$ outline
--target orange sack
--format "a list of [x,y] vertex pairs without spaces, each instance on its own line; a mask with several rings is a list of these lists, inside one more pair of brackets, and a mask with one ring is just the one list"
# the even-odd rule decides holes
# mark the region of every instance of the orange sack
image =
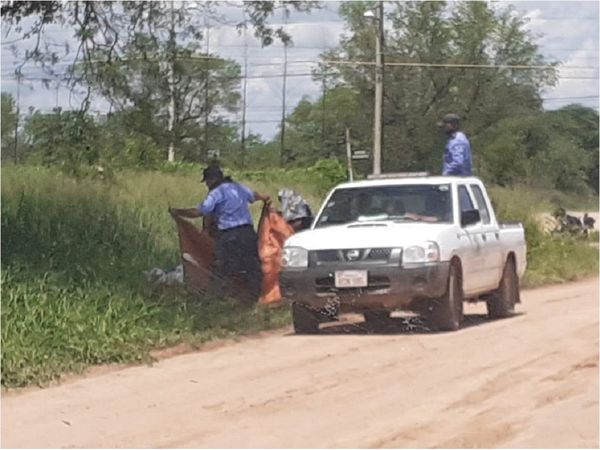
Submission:
[[[258,228],[258,252],[261,260],[263,277],[261,293],[259,304],[273,304],[281,301],[281,295],[279,287],[279,275],[281,268],[281,257],[283,245],[286,239],[294,233],[293,229],[278,212],[265,205],[262,212]],[[204,291],[208,288],[212,273],[212,268],[215,258],[215,241],[208,229],[207,223],[205,220],[202,231],[186,219],[174,217],[178,230],[185,280],[197,289]]]
[[281,259],[283,246],[287,238],[294,234],[294,230],[279,213],[272,209],[268,204],[264,206],[258,228],[258,246],[259,254],[262,264],[263,279],[262,284],[262,294],[259,300],[260,304],[273,304],[281,301],[281,294],[279,284],[279,274],[281,270]]

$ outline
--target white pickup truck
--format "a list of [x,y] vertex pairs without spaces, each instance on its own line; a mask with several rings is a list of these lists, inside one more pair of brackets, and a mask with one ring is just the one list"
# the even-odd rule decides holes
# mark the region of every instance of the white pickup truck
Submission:
[[526,244],[522,224],[499,224],[483,183],[475,177],[397,176],[342,184],[334,188],[327,197],[310,229],[291,236],[284,245],[280,283],[283,295],[292,301],[293,322],[296,333],[317,333],[320,323],[336,320],[339,313],[356,312],[364,314],[366,322],[387,320],[394,310],[408,310],[424,315],[433,329],[451,331],[459,328],[463,319],[463,301],[486,301],[490,318],[506,317],[514,312],[515,303],[520,303],[519,280],[526,270]]

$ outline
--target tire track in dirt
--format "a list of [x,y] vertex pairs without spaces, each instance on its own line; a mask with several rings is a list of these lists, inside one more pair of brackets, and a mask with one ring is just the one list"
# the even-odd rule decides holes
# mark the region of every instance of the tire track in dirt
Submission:
[[176,356],[147,367],[133,367],[44,389],[6,396],[2,403],[2,446],[7,447],[450,447],[507,447],[558,446],[577,447],[598,445],[598,281],[587,281],[524,292],[519,315],[506,320],[486,321],[484,305],[464,305],[468,318],[463,329],[455,333],[409,333],[399,325],[375,335],[370,327],[341,324],[329,327],[324,335],[311,337],[276,334],[264,339],[249,340],[208,351]]

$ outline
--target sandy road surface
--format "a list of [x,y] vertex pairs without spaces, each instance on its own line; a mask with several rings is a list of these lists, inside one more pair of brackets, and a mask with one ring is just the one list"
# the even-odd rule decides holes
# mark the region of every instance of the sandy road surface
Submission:
[[410,333],[400,325],[379,335],[367,334],[363,325],[336,325],[323,336],[299,337],[284,333],[265,339],[251,340],[211,351],[178,356],[147,367],[136,367],[73,381],[57,387],[2,396],[2,446],[7,447],[430,447],[598,447],[598,279],[526,292],[518,317],[488,323],[483,317],[484,305],[465,306],[470,318],[463,329],[455,333]]

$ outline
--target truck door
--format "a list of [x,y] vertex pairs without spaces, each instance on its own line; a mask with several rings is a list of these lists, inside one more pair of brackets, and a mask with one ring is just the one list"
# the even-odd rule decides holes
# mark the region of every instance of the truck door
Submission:
[[479,235],[483,241],[483,255],[485,272],[482,276],[485,282],[485,289],[492,289],[497,287],[500,279],[503,268],[503,254],[500,239],[499,227],[491,218],[490,207],[487,203],[486,198],[480,186],[476,184],[472,184],[469,186],[482,220]]
[[[462,249],[463,281],[463,289],[466,294],[477,293],[485,284],[485,254],[483,250],[483,246],[484,242],[481,236],[481,222],[461,228],[458,235],[461,249]],[[466,185],[458,185],[459,213],[477,208]]]

